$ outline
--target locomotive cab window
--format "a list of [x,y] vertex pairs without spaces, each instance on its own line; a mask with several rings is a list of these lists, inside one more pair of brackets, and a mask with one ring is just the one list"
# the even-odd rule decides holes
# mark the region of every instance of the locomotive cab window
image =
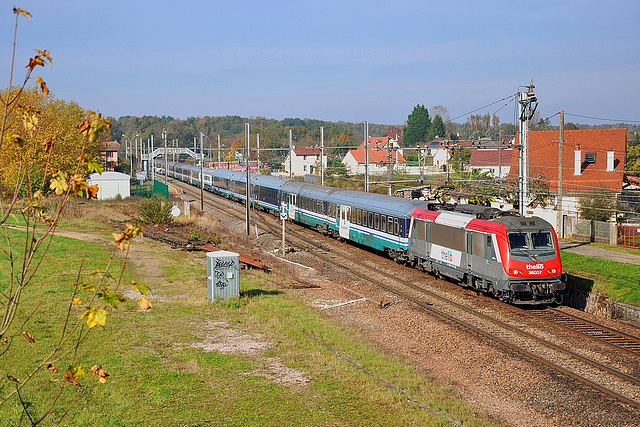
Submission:
[[529,250],[531,247],[528,234],[524,233],[509,233],[508,237],[511,251]]
[[553,241],[551,236],[549,232],[539,232],[537,233],[531,233],[531,238],[533,245],[533,249],[553,249]]

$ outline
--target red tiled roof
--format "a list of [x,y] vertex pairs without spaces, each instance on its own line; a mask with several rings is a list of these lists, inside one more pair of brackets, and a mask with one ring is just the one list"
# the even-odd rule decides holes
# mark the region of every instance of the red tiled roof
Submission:
[[[397,157],[397,163],[407,163],[402,154],[392,150],[388,151],[385,149],[374,150],[370,145],[369,150],[369,163],[386,163],[390,161],[396,164],[396,155]],[[357,162],[357,163],[361,164],[365,164],[365,151],[364,147],[359,147],[358,149],[349,151]]]
[[508,166],[512,161],[513,149],[506,149],[502,150],[494,149],[472,149],[470,161],[470,166],[501,166],[499,165]]
[[104,145],[104,150],[102,151],[118,151],[118,150],[120,147],[120,143],[119,143],[115,141],[111,141],[109,142],[105,142]]
[[[572,193],[580,193],[598,188],[604,188],[618,192],[622,190],[625,157],[626,153],[626,129],[613,129],[564,130],[563,159],[563,192]],[[541,176],[548,181],[549,191],[553,193],[557,192],[559,156],[559,131],[529,131],[529,178]],[[519,173],[519,150],[516,146],[512,160],[510,176],[517,177]],[[574,175],[574,154],[578,146],[581,151],[581,175]],[[610,150],[614,152],[614,171],[607,171],[607,154]],[[595,163],[588,163],[584,162],[586,153],[595,153]],[[516,145],[519,145],[519,134],[516,138]]]

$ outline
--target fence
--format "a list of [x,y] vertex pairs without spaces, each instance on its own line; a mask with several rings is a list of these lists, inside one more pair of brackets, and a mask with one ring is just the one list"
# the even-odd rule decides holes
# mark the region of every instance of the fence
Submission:
[[617,224],[617,245],[619,246],[633,248],[640,248],[640,226],[634,226]]
[[615,223],[597,221],[581,219],[570,217],[565,217],[565,234],[576,240],[580,241],[597,242],[612,245],[616,245],[617,241],[616,236]]

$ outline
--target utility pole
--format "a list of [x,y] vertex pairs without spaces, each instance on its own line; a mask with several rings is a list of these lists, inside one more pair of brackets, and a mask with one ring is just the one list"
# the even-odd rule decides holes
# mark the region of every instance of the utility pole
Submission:
[[260,173],[260,155],[259,157],[260,151],[260,138],[259,134],[256,134],[257,146],[257,170],[259,175]]
[[324,184],[324,129],[322,125],[320,129],[321,131],[321,143],[320,164],[321,185],[322,187]]
[[204,187],[203,164],[204,160],[203,143],[203,138],[204,134],[200,131],[200,191],[201,199],[200,204],[201,208],[201,212],[204,212],[203,197],[204,199]]
[[291,180],[292,176],[292,156],[293,152],[292,145],[292,131],[290,128],[289,133],[289,177]]
[[564,110],[560,110],[560,115],[559,140],[559,157],[557,193],[557,213],[558,217],[557,224],[558,230],[561,238],[564,238],[564,231],[563,210],[562,206],[563,186],[563,160],[564,130]]
[[150,145],[151,143],[150,150],[150,156],[149,154],[151,165],[151,177],[154,182],[155,180],[155,166],[153,163],[153,158],[152,154],[154,150],[154,138],[153,134],[151,134]]
[[520,112],[519,116],[520,136],[520,156],[519,160],[520,164],[520,185],[519,204],[520,214],[526,217],[526,207],[529,198],[528,175],[528,133],[530,122],[537,107],[537,99],[534,92],[535,87],[532,82],[527,88],[527,92],[518,92],[519,99],[518,103]]
[[365,192],[369,192],[369,141],[368,121],[364,121],[364,130],[365,152]]
[[220,164],[221,160],[220,156],[221,152],[221,143],[220,134],[216,135],[218,136],[217,141],[218,139],[218,168],[221,168]]
[[246,157],[245,161],[246,167],[246,228],[247,236],[250,236],[250,215],[251,195],[250,191],[251,187],[250,179],[249,164],[249,150],[250,132],[250,128],[249,123],[245,123],[245,133]]
[[165,184],[169,183],[168,182],[168,157],[167,144],[167,140],[166,138],[167,134],[165,129],[163,129],[162,135],[164,143],[164,149],[165,165],[164,172]]

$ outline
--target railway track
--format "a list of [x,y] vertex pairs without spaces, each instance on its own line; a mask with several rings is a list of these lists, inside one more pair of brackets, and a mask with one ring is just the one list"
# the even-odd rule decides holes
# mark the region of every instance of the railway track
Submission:
[[589,320],[552,308],[544,308],[546,309],[528,311],[527,314],[531,315],[545,321],[568,330],[573,331],[616,348],[618,350],[636,356],[640,356],[640,337],[629,334]]
[[[457,327],[507,350],[518,354],[530,361],[571,378],[592,389],[596,390],[616,401],[621,402],[636,410],[640,410],[640,379],[634,376],[578,353],[527,331],[520,327],[500,320],[475,309],[453,301],[423,287],[390,273],[374,268],[370,265],[345,253],[337,254],[334,248],[331,256],[326,254],[327,250],[326,246],[317,243],[318,235],[310,239],[290,225],[287,232],[288,240],[301,239],[294,243],[299,247],[311,251],[316,258],[349,272],[353,276],[359,277],[362,281],[399,296],[435,318]],[[601,325],[593,323],[591,332],[582,327],[570,328],[568,318],[555,313],[552,317],[547,315],[545,321],[561,326],[594,339],[599,335],[611,335],[607,343],[622,351],[638,355],[633,343],[636,337],[628,336],[626,343],[615,344],[624,334]],[[268,221],[261,215],[255,215],[259,218],[261,226],[270,230],[275,236],[279,236],[280,230],[273,220]],[[222,209],[227,214],[233,215],[244,221],[244,213],[235,213],[231,210]],[[529,314],[540,318],[542,312],[551,313],[551,309]],[[183,183],[183,191],[196,193]],[[212,198],[216,196],[206,194]]]

